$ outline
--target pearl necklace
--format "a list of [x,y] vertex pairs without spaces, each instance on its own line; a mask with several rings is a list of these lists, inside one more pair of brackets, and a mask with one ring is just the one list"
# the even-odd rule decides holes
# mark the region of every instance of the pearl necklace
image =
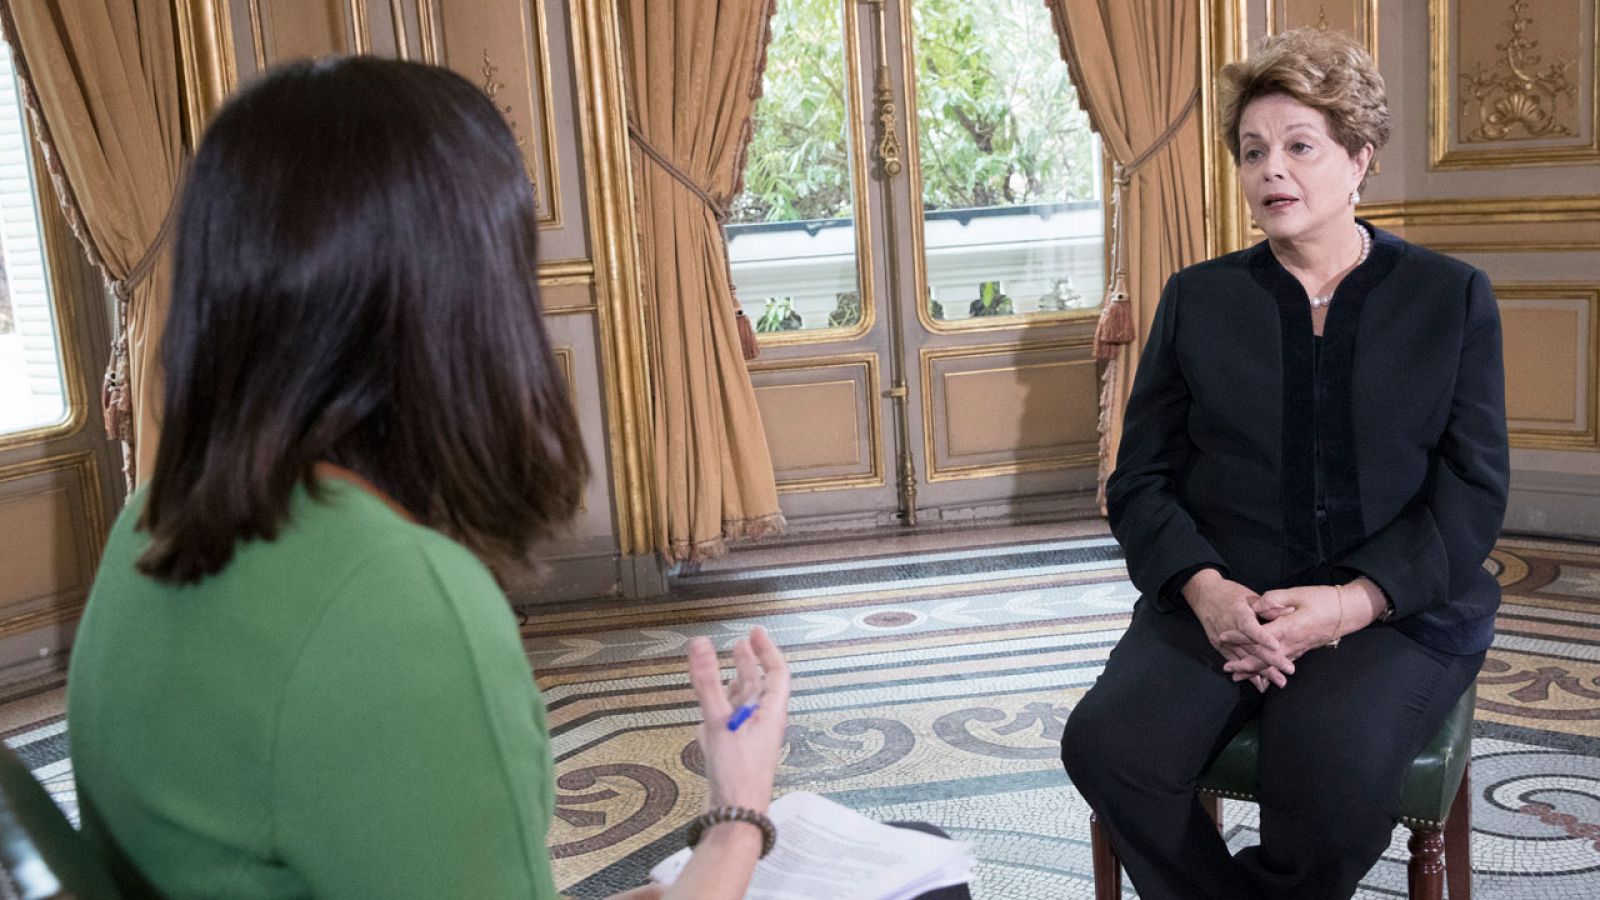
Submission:
[[[1369,231],[1358,223],[1356,227],[1361,241],[1361,252],[1353,268],[1358,267],[1367,260],[1370,252],[1372,239]],[[1324,295],[1309,297],[1309,304],[1314,309],[1324,308],[1330,305],[1333,293]]]

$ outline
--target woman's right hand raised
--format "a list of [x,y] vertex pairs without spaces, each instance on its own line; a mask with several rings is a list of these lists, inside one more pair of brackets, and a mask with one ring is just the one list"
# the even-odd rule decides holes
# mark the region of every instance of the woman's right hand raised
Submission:
[[1201,623],[1212,646],[1229,662],[1253,656],[1266,666],[1260,673],[1247,676],[1258,691],[1265,692],[1269,684],[1283,687],[1294,670],[1294,662],[1282,653],[1278,641],[1258,619],[1253,605],[1259,596],[1248,587],[1224,578],[1217,569],[1206,568],[1195,574],[1183,585],[1182,594]]
[[[695,638],[689,645],[687,670],[703,716],[698,738],[708,783],[707,809],[732,805],[765,814],[771,802],[775,775],[786,731],[790,681],[785,659],[763,629],[757,627],[732,647],[736,676],[724,687],[716,652],[707,637]],[[747,823],[730,823],[707,828],[697,848],[671,887],[663,891],[658,884],[644,887],[636,896],[642,900],[732,900],[744,897],[762,848],[761,832]],[[727,727],[738,706],[755,702],[755,710],[732,731]],[[634,900],[625,894],[620,900]]]
[[[764,813],[771,802],[775,773],[786,731],[790,683],[785,659],[765,631],[758,626],[752,629],[748,639],[740,639],[731,650],[737,675],[725,688],[721,681],[717,656],[708,638],[694,638],[689,647],[689,676],[704,718],[697,736],[705,763],[708,782],[708,807],[735,805]],[[756,702],[756,710],[735,731],[728,730],[729,719],[740,704]]]

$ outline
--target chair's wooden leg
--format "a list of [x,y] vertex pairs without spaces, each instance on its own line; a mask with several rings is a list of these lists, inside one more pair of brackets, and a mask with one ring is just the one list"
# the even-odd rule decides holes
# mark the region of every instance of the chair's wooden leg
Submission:
[[1202,806],[1215,824],[1220,833],[1223,828],[1223,821],[1219,796],[1203,793],[1198,795]]
[[1442,832],[1434,830],[1413,828],[1409,842],[1411,856],[1408,873],[1408,895],[1411,900],[1443,900],[1445,878],[1444,841]]
[[1460,787],[1452,803],[1444,828],[1444,853],[1449,900],[1471,900],[1471,820],[1472,793],[1470,786],[1470,763],[1463,775]]
[[1090,828],[1093,875],[1096,900],[1120,900],[1122,892],[1120,862],[1106,832],[1097,815],[1091,813]]

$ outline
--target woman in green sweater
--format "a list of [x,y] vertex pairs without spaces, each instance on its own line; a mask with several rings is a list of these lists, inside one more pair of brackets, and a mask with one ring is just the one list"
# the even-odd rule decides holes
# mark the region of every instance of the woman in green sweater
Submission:
[[[519,558],[574,514],[589,464],[545,333],[536,291],[534,202],[518,148],[494,106],[466,80],[439,68],[362,57],[289,66],[246,90],[220,111],[194,161],[177,220],[172,306],[163,349],[166,386],[159,459],[149,487],[135,493],[113,531],[73,652],[67,717],[86,833],[130,885],[171,897],[556,897],[545,841],[554,801],[545,714],[504,595],[481,559]],[[768,836],[764,819],[786,720],[788,677],[782,656],[760,630],[733,651],[739,676],[724,690],[715,653],[703,638],[690,647],[689,674],[706,719],[699,737],[708,764],[710,805],[699,853],[665,897],[739,898]],[[759,710],[737,731],[728,729],[732,703],[760,694]]]

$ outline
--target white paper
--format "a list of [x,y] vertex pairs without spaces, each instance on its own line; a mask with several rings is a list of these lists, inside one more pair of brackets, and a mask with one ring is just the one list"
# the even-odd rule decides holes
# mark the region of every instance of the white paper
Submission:
[[[758,863],[746,899],[753,900],[908,900],[934,888],[967,882],[973,863],[971,848],[966,843],[878,823],[826,798],[805,791],[779,797],[767,812],[779,835],[773,851]],[[679,877],[692,852],[686,848],[658,864],[650,874],[655,881],[670,885]]]

